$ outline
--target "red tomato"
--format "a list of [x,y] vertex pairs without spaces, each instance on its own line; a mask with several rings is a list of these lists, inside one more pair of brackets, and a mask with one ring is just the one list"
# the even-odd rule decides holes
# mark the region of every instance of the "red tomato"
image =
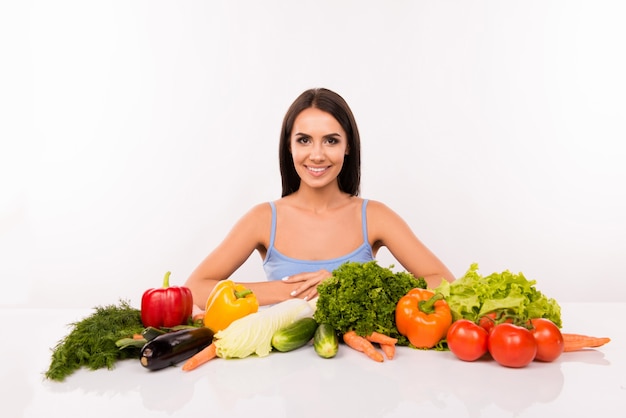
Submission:
[[495,326],[489,335],[488,342],[488,350],[492,357],[500,364],[507,367],[519,368],[527,365],[532,362],[535,357],[537,350],[537,344],[533,335],[528,329],[509,323],[503,323]]
[[446,338],[449,350],[463,361],[474,361],[486,354],[487,348],[488,332],[483,328],[471,321],[466,319],[461,319],[452,323],[448,330]]
[[535,360],[546,362],[550,362],[555,360],[561,355],[564,349],[564,342],[563,337],[558,327],[551,321],[545,318],[535,318],[530,320],[532,327],[531,332],[535,339],[537,344],[537,351]]
[[493,328],[496,324],[495,323],[495,313],[491,313],[485,315],[479,318],[478,325],[484,329],[489,333]]
[[499,323],[504,322],[509,323],[513,323],[513,318],[503,318],[504,312],[490,312],[480,317],[478,321],[478,325],[485,329],[487,332],[491,332],[492,329]]

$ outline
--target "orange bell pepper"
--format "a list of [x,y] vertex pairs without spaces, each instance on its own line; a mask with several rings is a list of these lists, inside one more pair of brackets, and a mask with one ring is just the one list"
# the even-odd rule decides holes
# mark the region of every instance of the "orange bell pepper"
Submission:
[[215,333],[227,327],[234,321],[247,315],[258,311],[259,305],[257,298],[251,290],[240,284],[236,284],[230,280],[223,280],[214,287],[207,300],[205,312],[203,321],[205,326],[212,330]]
[[426,289],[415,288],[411,290],[398,301],[395,314],[396,322],[396,326],[400,334],[408,338],[409,342],[417,348],[432,348],[442,339],[446,336],[447,331],[452,322],[452,314],[449,306],[440,293],[435,293]]

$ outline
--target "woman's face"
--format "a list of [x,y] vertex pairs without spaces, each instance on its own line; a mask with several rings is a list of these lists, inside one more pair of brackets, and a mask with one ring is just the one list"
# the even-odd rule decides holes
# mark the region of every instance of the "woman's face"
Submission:
[[337,178],[343,166],[345,156],[348,152],[348,139],[343,129],[337,120],[330,114],[316,108],[307,108],[298,115],[294,122],[290,139],[290,149],[294,163],[295,169],[301,180],[301,186],[307,185],[313,188],[321,188],[333,184],[337,185]]

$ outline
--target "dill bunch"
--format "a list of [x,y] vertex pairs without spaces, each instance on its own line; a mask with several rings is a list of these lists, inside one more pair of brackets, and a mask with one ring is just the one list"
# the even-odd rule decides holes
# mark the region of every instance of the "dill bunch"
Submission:
[[104,368],[112,369],[116,361],[128,358],[139,358],[140,349],[136,347],[121,350],[116,344],[117,340],[142,332],[144,328],[141,319],[140,310],[131,307],[128,301],[121,300],[117,305],[97,306],[93,314],[77,322],[70,324],[72,328],[71,332],[58,342],[52,350],[51,362],[49,368],[45,373],[45,377],[51,380],[62,381],[68,376],[83,367],[93,370]]

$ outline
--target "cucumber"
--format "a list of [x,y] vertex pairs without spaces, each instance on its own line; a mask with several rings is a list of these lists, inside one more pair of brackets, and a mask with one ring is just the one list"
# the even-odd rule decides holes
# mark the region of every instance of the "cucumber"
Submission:
[[310,317],[306,317],[295,321],[289,325],[280,329],[273,334],[271,342],[273,348],[281,352],[286,352],[294,350],[303,346],[310,342],[313,337],[318,325],[314,319]]
[[189,358],[211,344],[213,340],[214,334],[209,328],[203,326],[195,328],[189,328],[181,330],[169,332],[155,337],[146,343],[142,348],[140,354],[140,361],[142,365],[150,370],[158,370],[178,363]]
[[338,336],[334,328],[329,323],[320,323],[314,334],[313,341],[313,345],[316,352],[321,358],[332,358],[337,354],[339,346]]

